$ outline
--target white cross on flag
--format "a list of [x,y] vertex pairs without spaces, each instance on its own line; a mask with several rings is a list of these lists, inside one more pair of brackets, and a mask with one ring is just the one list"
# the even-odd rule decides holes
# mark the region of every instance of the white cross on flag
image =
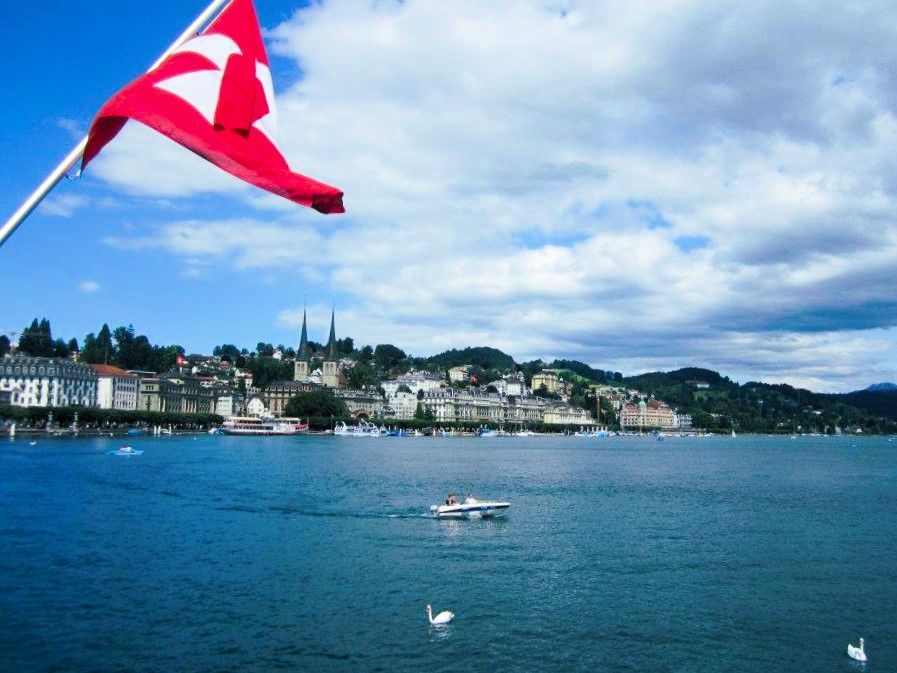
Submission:
[[344,213],[340,190],[292,171],[276,144],[276,115],[273,86],[267,58],[252,0],[234,0],[202,33],[181,45],[155,68],[132,82],[112,97],[100,110],[91,126],[82,161],[82,170],[122,128],[129,118],[137,120],[186,147],[231,174],[254,185],[324,213]]

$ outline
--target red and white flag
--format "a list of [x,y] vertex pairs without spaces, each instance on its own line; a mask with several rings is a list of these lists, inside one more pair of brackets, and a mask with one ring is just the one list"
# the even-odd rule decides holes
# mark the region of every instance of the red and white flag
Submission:
[[343,213],[342,191],[292,171],[276,143],[276,115],[272,79],[256,13],[251,0],[234,0],[203,33],[185,42],[157,67],[132,82],[112,97],[100,110],[92,124],[82,161],[82,170],[123,127],[129,118],[137,120],[177,142],[242,180],[323,213]]

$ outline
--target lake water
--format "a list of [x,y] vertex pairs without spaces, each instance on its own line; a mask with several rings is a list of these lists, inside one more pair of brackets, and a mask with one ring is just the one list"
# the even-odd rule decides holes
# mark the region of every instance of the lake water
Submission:
[[[108,456],[121,439],[3,441],[0,445],[0,671],[31,671],[354,671],[565,671],[897,671],[897,443],[884,438],[616,438],[239,438],[203,436],[130,440],[143,456]],[[429,516],[429,505],[443,500],[448,489],[511,501],[513,507],[503,521],[440,521]],[[457,614],[449,627],[431,628],[424,612],[426,604]],[[862,667],[845,656],[845,645],[865,636],[869,663]]]

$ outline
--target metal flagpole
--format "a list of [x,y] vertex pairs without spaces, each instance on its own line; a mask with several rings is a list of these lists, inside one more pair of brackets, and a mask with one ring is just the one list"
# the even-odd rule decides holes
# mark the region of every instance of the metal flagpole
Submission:
[[[88,139],[86,135],[53,170],[3,225],[0,229],[0,247],[6,240],[35,208],[83,154]],[[150,67],[148,72],[156,68],[182,44],[196,35],[203,26],[224,6],[228,4],[233,0],[213,0],[208,6]]]

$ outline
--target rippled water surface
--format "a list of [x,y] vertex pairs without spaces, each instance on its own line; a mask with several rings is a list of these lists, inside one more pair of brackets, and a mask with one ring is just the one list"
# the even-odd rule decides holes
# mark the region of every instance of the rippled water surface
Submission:
[[[17,671],[488,671],[897,671],[897,443],[883,438],[640,438],[238,438],[203,436],[130,441],[144,455],[129,457],[107,455],[121,440],[4,440],[0,445],[0,670]],[[443,499],[448,489],[509,500],[513,507],[505,520],[448,522],[429,517],[429,505]],[[431,628],[424,612],[426,603],[457,614],[449,627]],[[843,650],[864,635],[870,660],[864,668],[851,662]]]

